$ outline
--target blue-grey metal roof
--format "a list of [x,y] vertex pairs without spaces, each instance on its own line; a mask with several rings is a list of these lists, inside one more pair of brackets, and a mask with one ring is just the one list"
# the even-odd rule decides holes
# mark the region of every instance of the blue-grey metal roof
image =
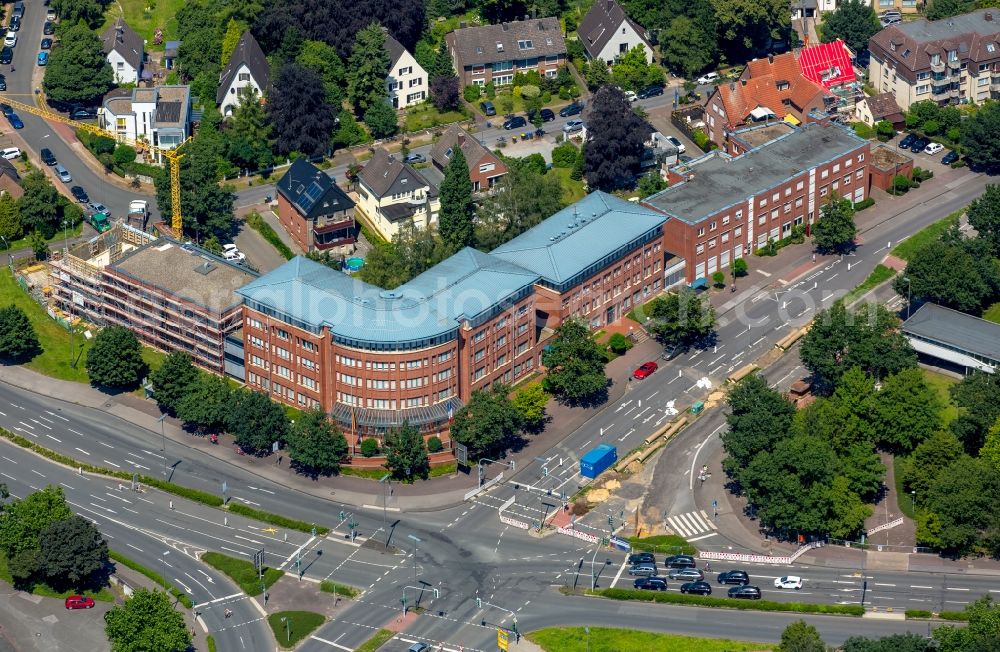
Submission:
[[604,258],[655,229],[660,229],[666,220],[665,216],[653,210],[600,191],[595,191],[575,204],[562,210],[519,236],[492,251],[489,255],[510,261],[535,272],[548,282],[558,285],[572,278]]
[[926,340],[934,340],[953,349],[963,351],[993,360],[1000,361],[1000,325],[983,319],[931,303],[923,304],[908,320],[903,323],[902,329],[904,333],[912,334]]

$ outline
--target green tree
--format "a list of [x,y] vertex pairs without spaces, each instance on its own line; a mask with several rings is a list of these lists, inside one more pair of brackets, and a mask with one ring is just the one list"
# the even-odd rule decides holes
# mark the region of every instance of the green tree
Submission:
[[389,430],[384,439],[384,452],[386,459],[385,466],[396,478],[426,478],[429,472],[429,459],[422,435],[418,429],[405,421],[401,426]]
[[874,9],[860,0],[846,0],[839,5],[835,11],[825,14],[823,18],[822,38],[823,42],[830,42],[840,38],[855,52],[861,52],[867,49],[869,39],[882,28]]
[[591,337],[586,324],[578,319],[572,318],[565,321],[557,328],[549,346],[542,354],[542,363],[548,369],[543,383],[544,389],[566,403],[573,405],[592,405],[600,403],[606,398],[608,381],[605,371],[606,358],[596,343]]
[[841,378],[835,391],[828,399],[820,399],[797,413],[794,425],[795,433],[812,434],[830,442],[836,450],[842,451],[853,445],[861,443],[871,448],[876,440],[876,431],[873,421],[873,413],[875,408],[874,391],[874,381],[859,368],[855,367],[846,372]]
[[962,144],[966,159],[972,166],[993,167],[1000,158],[1000,103],[985,103],[976,112],[963,123]]
[[933,647],[926,637],[913,633],[895,634],[877,639],[870,639],[860,636],[853,636],[847,639],[841,647],[842,652],[933,652]]
[[879,445],[883,448],[899,452],[909,452],[941,427],[941,411],[944,407],[936,391],[926,382],[923,372],[916,368],[909,368],[887,377],[875,398],[873,416]]
[[654,171],[643,175],[639,178],[638,187],[639,196],[643,199],[647,198],[661,191],[666,188],[668,184],[662,178],[658,172]]
[[224,378],[209,374],[198,374],[197,379],[179,399],[176,409],[176,415],[186,422],[207,430],[217,431],[222,429],[226,424],[233,392]]
[[656,64],[647,63],[645,46],[637,45],[621,56],[620,56],[613,66],[612,75],[612,81],[622,89],[638,91],[647,86],[664,82],[663,69]]
[[450,429],[452,439],[467,446],[471,457],[477,459],[481,457],[501,454],[509,448],[518,436],[521,425],[520,414],[508,397],[509,388],[503,384],[489,389],[473,391],[468,403],[462,406],[455,414]]
[[146,371],[146,365],[142,358],[141,346],[133,331],[119,326],[110,326],[99,331],[87,353],[85,365],[90,380],[94,385],[115,388],[127,388],[137,386]]
[[879,456],[874,450],[870,444],[856,443],[844,450],[840,450],[839,455],[843,466],[842,470],[843,476],[847,481],[850,492],[866,502],[873,502],[882,488],[886,469]]
[[452,150],[452,156],[445,170],[444,177],[440,187],[440,200],[441,204],[438,220],[440,235],[445,244],[453,251],[457,251],[466,246],[471,246],[473,242],[474,230],[473,224],[474,206],[472,199],[472,187],[467,162],[460,148],[456,146]]
[[40,548],[38,558],[38,567],[48,585],[57,590],[84,589],[98,589],[107,582],[108,546],[98,529],[90,521],[75,515],[66,519],[51,523],[39,536]]
[[369,141],[369,136],[361,126],[352,113],[343,110],[339,115],[339,124],[331,139],[331,144],[335,147],[349,147]]
[[892,122],[885,120],[881,120],[875,123],[876,136],[883,142],[889,140],[895,136],[895,128]]
[[739,277],[746,276],[748,272],[748,265],[745,259],[741,258],[738,258],[733,261],[732,272],[735,277]]
[[221,42],[221,47],[220,66],[226,66],[242,35],[246,31],[248,27],[245,23],[234,18],[230,18]]
[[347,97],[359,115],[364,114],[373,104],[385,102],[387,96],[386,81],[391,63],[385,45],[385,33],[379,24],[374,22],[357,34],[347,66]]
[[105,616],[105,632],[111,644],[112,652],[147,652],[151,650],[162,652],[183,652],[189,649],[191,644],[190,634],[185,624],[183,614],[173,609],[170,596],[163,592],[140,588],[122,605],[113,607]]
[[234,111],[232,120],[227,123],[224,134],[226,139],[226,158],[233,165],[241,169],[253,171],[269,168],[274,161],[271,145],[271,126],[268,120],[267,113],[256,90],[249,86],[245,91],[240,94],[239,102]]
[[1000,255],[1000,185],[988,184],[984,193],[970,203],[967,212],[968,221],[971,226],[976,229],[977,234],[989,242],[994,256]]
[[395,110],[386,101],[374,102],[364,111],[363,119],[374,139],[382,139],[390,137],[396,134],[398,130],[397,115]]
[[714,31],[708,31],[694,19],[686,16],[676,16],[669,24],[661,39],[661,48],[664,66],[686,78],[693,78],[699,73],[711,67],[718,57],[716,36]]
[[476,247],[485,252],[491,251],[540,223],[563,208],[561,183],[556,176],[539,173],[526,167],[511,164],[508,172],[481,202],[475,219],[474,238]]
[[40,547],[40,536],[53,523],[70,519],[73,515],[65,499],[64,493],[61,487],[50,485],[43,489],[29,494],[22,500],[17,499],[5,504],[0,512],[0,552],[10,560],[24,553],[35,556]]
[[935,21],[939,20],[960,14],[967,10],[973,8],[969,3],[962,0],[929,0],[927,8],[926,16],[928,20]]
[[527,430],[536,432],[541,430],[548,419],[546,412],[546,407],[550,397],[539,382],[525,386],[516,392],[512,400],[513,407],[517,411],[520,423]]
[[[777,652],[826,652],[826,646],[816,628],[802,620],[791,623],[781,633],[781,642]],[[855,2],[858,0],[850,0]]]
[[21,360],[39,351],[40,347],[36,332],[28,317],[20,307],[13,303],[0,309],[0,358],[11,360]]
[[922,502],[928,495],[930,486],[935,480],[938,474],[962,456],[963,451],[961,442],[950,431],[939,431],[932,434],[915,448],[912,454],[906,459],[902,469],[903,486],[911,492],[915,492],[914,500]]
[[977,371],[964,377],[962,381],[950,388],[952,401],[960,408],[959,416],[949,425],[952,431],[964,445],[966,451],[971,455],[977,455],[985,440],[986,434],[1000,416],[1000,376]]
[[605,61],[601,59],[595,59],[587,64],[585,70],[585,79],[590,90],[595,91],[609,83],[611,79],[611,72]]
[[995,471],[1000,472],[1000,419],[998,419],[987,433],[982,447],[980,450],[980,457],[992,466]]
[[782,0],[713,0],[722,48],[731,56],[741,52],[751,52],[763,47],[772,40],[781,40],[786,36],[790,25],[790,14],[787,3]]
[[854,241],[857,235],[857,229],[854,222],[854,209],[851,201],[844,198],[831,197],[829,201],[822,205],[820,212],[820,219],[813,227],[814,244],[817,250],[822,253],[845,253],[854,249],[855,245]]
[[300,64],[312,70],[319,75],[323,82],[323,86],[326,92],[326,100],[327,104],[339,110],[345,98],[346,74],[344,64],[333,47],[322,41],[312,40],[306,40],[295,60]]
[[198,383],[200,374],[193,364],[191,357],[187,352],[173,352],[168,354],[162,365],[150,374],[150,380],[153,386],[157,403],[170,412],[176,414],[179,405],[184,398],[194,387]]
[[826,530],[832,538],[847,539],[852,539],[862,532],[866,520],[873,512],[872,507],[864,502],[858,495],[851,490],[851,482],[847,477],[840,475],[834,478],[829,489],[829,511],[826,522]]
[[796,411],[794,405],[779,392],[770,388],[764,378],[757,374],[751,374],[738,383],[727,398],[729,412],[726,417],[728,429],[720,435],[727,457],[722,465],[732,477],[738,477],[741,470],[747,467],[758,453],[772,450],[776,444],[790,435],[791,424]]
[[933,633],[934,645],[931,649],[941,652],[985,652],[998,649],[1000,642],[1000,610],[991,595],[987,595],[966,606],[964,610],[968,623],[963,627],[947,625],[936,628]]
[[82,21],[91,29],[97,29],[104,21],[105,2],[101,0],[53,0],[51,6],[63,24],[74,25]]
[[947,552],[959,555],[967,554],[977,549],[987,531],[1000,525],[1000,519],[995,510],[987,508],[1000,502],[1000,473],[984,460],[963,456],[937,474],[917,515],[917,541],[939,548]]
[[101,41],[96,33],[83,24],[74,24],[61,31],[58,48],[53,49],[45,70],[42,87],[49,99],[70,102],[88,103],[98,98],[112,88],[113,80],[113,71],[104,54]]
[[667,345],[687,348],[706,341],[713,334],[716,322],[715,312],[708,299],[688,288],[681,288],[678,292],[674,292],[655,298],[645,308],[646,314],[654,320],[647,326],[658,340]]
[[361,455],[366,458],[375,456],[379,454],[379,449],[378,440],[371,438],[362,440],[360,448]]
[[932,242],[921,248],[908,262],[903,274],[897,277],[893,284],[896,292],[916,303],[933,302],[962,312],[977,313],[984,307],[993,302],[1000,292],[1000,270],[991,257],[991,245],[983,237],[964,240],[959,235],[956,239],[948,238]]
[[312,69],[293,62],[285,65],[280,69],[268,104],[268,113],[274,127],[277,152],[282,155],[298,152],[310,156],[327,153],[335,126],[336,112],[327,102],[327,94],[321,77]]
[[228,431],[235,436],[235,443],[242,448],[260,454],[270,453],[273,442],[282,442],[287,438],[288,419],[281,405],[273,401],[265,393],[253,391],[244,391],[236,394],[227,419]]
[[46,260],[48,253],[48,245],[44,236],[40,231],[34,230],[28,235],[28,241],[36,260]]
[[23,230],[20,213],[17,200],[9,193],[4,192],[0,197],[0,234],[8,243],[18,239],[23,236]]
[[338,473],[341,462],[348,453],[348,445],[344,436],[321,409],[317,407],[302,413],[298,420],[289,428],[288,443],[288,455],[293,464],[301,470],[313,477]]
[[845,371],[853,367],[859,367],[868,375],[880,379],[916,365],[916,354],[906,338],[898,330],[898,318],[879,304],[873,304],[864,312],[850,313],[840,301],[828,309],[820,311],[816,316],[812,327],[802,341],[800,355],[804,365],[814,376],[816,389],[821,392],[831,392],[838,384]]
[[37,231],[46,239],[52,238],[60,227],[60,204],[61,196],[42,171],[37,169],[29,172],[22,179],[22,188],[24,193],[17,201],[18,211],[25,231]]

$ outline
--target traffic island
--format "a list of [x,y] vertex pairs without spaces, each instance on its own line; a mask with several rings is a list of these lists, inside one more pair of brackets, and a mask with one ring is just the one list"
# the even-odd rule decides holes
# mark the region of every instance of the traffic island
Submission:
[[269,615],[267,620],[280,647],[284,649],[293,649],[302,640],[322,625],[326,619],[322,614],[306,611],[281,611]]

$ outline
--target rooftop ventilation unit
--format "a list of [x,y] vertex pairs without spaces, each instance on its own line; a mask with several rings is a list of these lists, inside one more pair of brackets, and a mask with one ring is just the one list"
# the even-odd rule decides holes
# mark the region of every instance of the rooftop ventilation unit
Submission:
[[196,272],[203,275],[207,275],[216,268],[216,265],[208,261],[205,261],[197,266],[195,269]]

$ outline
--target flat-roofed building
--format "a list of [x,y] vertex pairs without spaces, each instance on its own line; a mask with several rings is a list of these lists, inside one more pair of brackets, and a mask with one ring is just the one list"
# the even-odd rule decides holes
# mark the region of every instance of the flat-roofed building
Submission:
[[901,329],[917,352],[922,355],[966,371],[977,370],[995,374],[1000,364],[1000,325],[980,318],[931,303],[923,305],[904,322]]

